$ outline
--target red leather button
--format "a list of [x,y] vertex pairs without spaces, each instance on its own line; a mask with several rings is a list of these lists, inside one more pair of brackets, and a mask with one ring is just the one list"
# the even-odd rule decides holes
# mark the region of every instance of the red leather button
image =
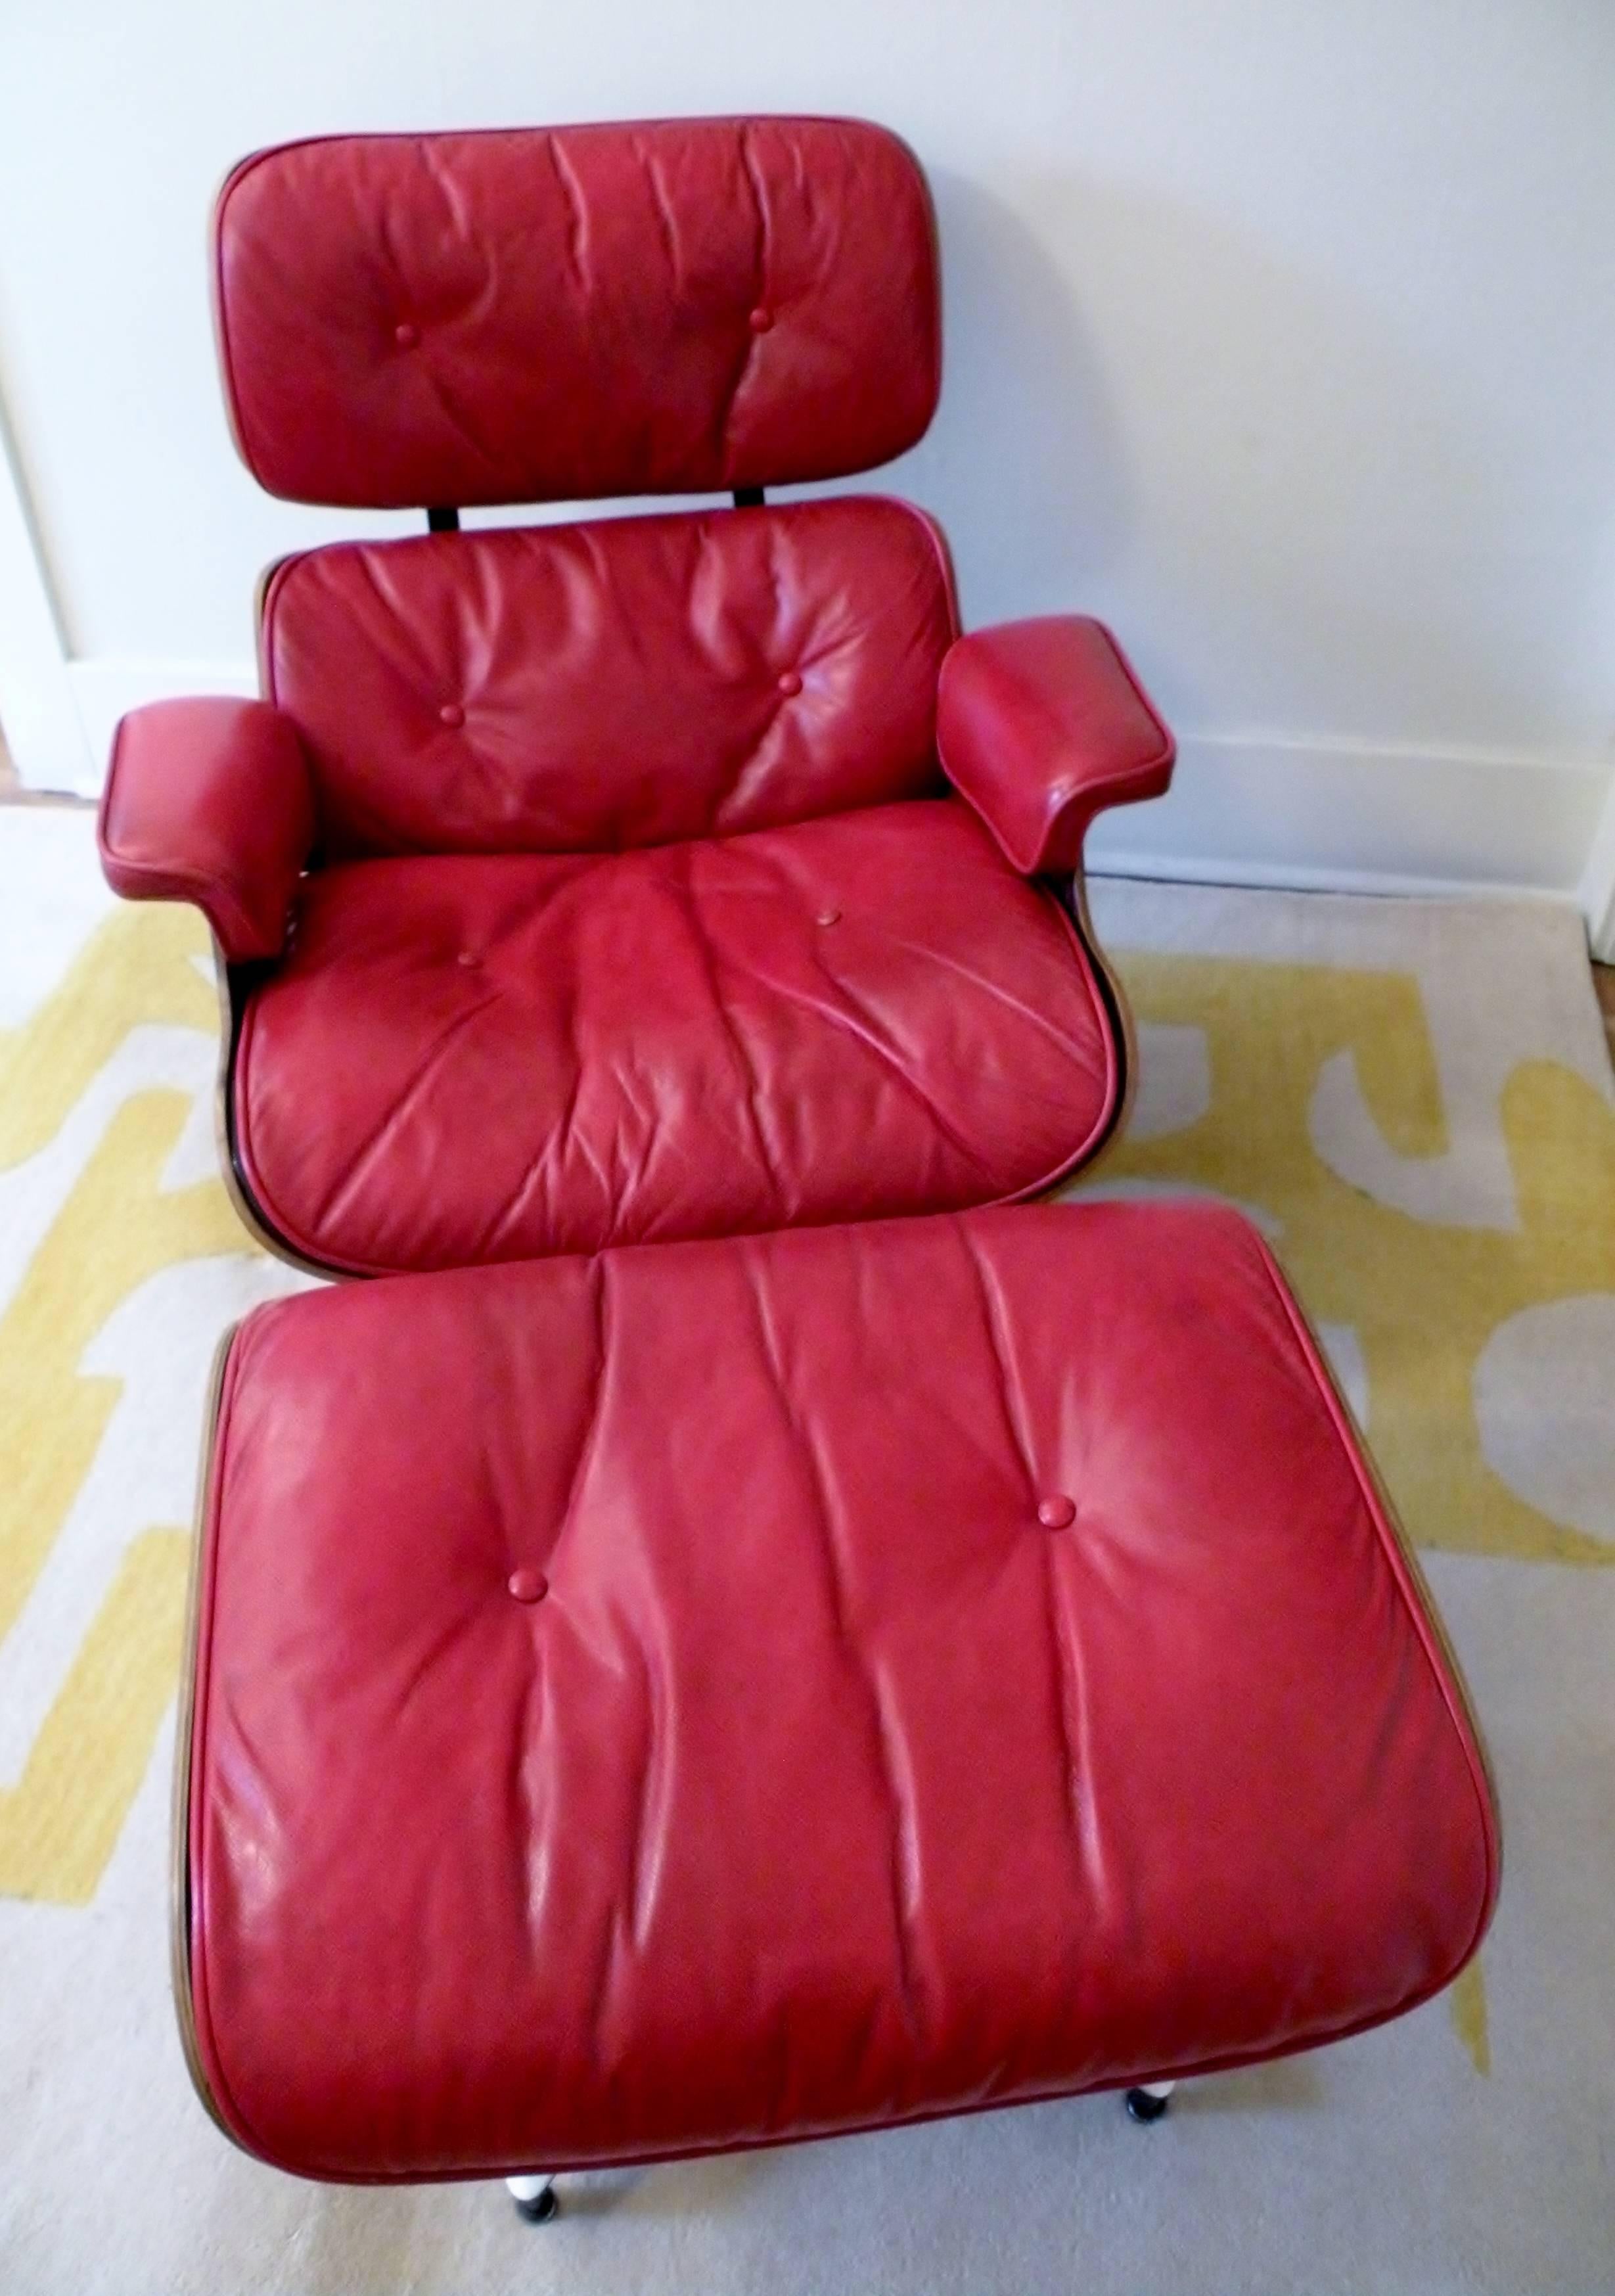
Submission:
[[479,954],[473,951],[466,950],[458,954],[457,961],[460,966],[466,968],[473,968],[480,964],[481,959]]
[[774,315],[767,308],[759,306],[749,314],[749,325],[753,332],[759,334],[767,332],[774,324]]
[[548,1582],[545,1576],[536,1570],[523,1567],[512,1571],[507,1582],[509,1593],[519,1602],[530,1604],[543,1599],[548,1590]]
[[777,685],[779,692],[789,698],[801,693],[803,681],[799,674],[793,670],[786,670],[778,676]]
[[838,907],[832,906],[824,908],[817,914],[816,922],[822,926],[832,926],[840,921],[841,913]]
[[443,705],[439,713],[440,720],[447,726],[456,729],[464,724],[464,709],[460,704],[450,702]]
[[398,324],[395,330],[395,340],[400,348],[409,348],[416,345],[420,340],[418,328],[413,324],[406,322]]
[[1076,1506],[1070,1497],[1061,1494],[1052,1494],[1041,1498],[1037,1509],[1037,1520],[1047,1529],[1059,1529],[1069,1526],[1075,1519]]

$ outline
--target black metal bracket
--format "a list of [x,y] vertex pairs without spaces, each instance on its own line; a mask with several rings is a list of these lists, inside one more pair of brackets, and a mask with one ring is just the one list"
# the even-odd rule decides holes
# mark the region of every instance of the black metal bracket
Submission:
[[734,491],[734,504],[736,508],[763,506],[765,500],[765,493],[762,486],[736,488]]
[[460,526],[459,508],[453,506],[430,506],[427,510],[428,529],[432,533],[458,530]]

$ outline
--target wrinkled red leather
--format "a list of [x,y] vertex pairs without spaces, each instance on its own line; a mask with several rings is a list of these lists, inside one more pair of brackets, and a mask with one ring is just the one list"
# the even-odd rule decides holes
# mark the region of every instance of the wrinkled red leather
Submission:
[[160,701],[127,714],[119,725],[98,816],[98,841],[104,874],[125,898],[187,901],[202,909],[225,956],[232,961],[275,957],[283,947],[288,913],[314,838],[314,812],[307,760],[291,719],[264,702],[221,698]]
[[288,958],[247,998],[233,1074],[234,1131],[239,1168],[268,1224],[307,1256],[355,1272],[440,1267],[598,1246],[949,1208],[1041,1190],[1091,1152],[1114,1119],[1120,1085],[1117,1049],[1089,958],[1058,906],[1008,873],[984,831],[957,799],[918,799],[779,830],[612,855],[471,857],[364,861],[316,873],[305,882]]
[[924,433],[939,395],[939,331],[934,222],[923,176],[909,150],[886,130],[853,120],[757,118],[430,135],[336,136],[264,152],[240,164],[221,191],[215,220],[217,324],[227,402],[243,460],[271,494],[354,507],[501,504],[708,490],[827,478],[889,462]]
[[[804,1233],[338,1288],[257,1310],[231,1347],[204,1518],[187,1830],[189,1982],[201,2070],[225,2126],[255,2153],[301,2174],[360,2179],[490,2174],[768,2143],[1227,2065],[1322,2042],[1396,2014],[1446,1984],[1477,1947],[1497,1883],[1496,1821],[1463,1701],[1316,1357],[1258,1236],[1219,1208],[1095,1204]],[[1045,1528],[1040,1498],[1071,1499],[1070,1524]],[[518,1570],[548,1581],[537,1603],[508,1591]]]
[[1175,753],[1174,742],[1108,629],[1087,617],[1053,616],[998,626],[960,638],[943,664],[938,705],[938,741],[944,770],[986,821],[1012,865],[1025,873],[1074,871],[1079,865],[1086,828],[1096,812],[1107,806],[1160,796],[1168,786]]
[[848,497],[761,509],[332,545],[283,563],[266,589],[261,628],[266,692],[297,719],[315,767],[323,851],[329,857],[406,852],[605,850],[760,828],[940,789],[935,739],[937,673],[957,627],[945,551],[931,521],[902,503]]

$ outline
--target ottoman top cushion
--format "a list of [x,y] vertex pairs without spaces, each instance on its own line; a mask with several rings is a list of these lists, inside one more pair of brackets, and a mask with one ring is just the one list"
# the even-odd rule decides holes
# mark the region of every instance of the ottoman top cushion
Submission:
[[767,2143],[1226,2065],[1324,2040],[1395,2014],[1446,1984],[1476,1947],[1495,1896],[1498,1857],[1490,1796],[1461,1692],[1316,1347],[1254,1230],[1219,1208],[1101,1201],[664,1247],[332,1289],[259,1309],[237,1331],[225,1364],[199,1554],[179,1946],[193,2071],[229,2133],[284,2169],[354,2179],[502,2173]]

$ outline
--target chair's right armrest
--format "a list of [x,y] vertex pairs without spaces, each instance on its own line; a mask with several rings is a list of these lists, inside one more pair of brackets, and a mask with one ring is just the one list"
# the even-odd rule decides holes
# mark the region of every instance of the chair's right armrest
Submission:
[[118,726],[97,826],[102,869],[113,890],[127,898],[187,901],[202,909],[227,960],[275,957],[282,952],[291,899],[316,838],[315,803],[308,762],[296,726],[283,712],[265,702],[224,697],[160,701],[126,715]]

